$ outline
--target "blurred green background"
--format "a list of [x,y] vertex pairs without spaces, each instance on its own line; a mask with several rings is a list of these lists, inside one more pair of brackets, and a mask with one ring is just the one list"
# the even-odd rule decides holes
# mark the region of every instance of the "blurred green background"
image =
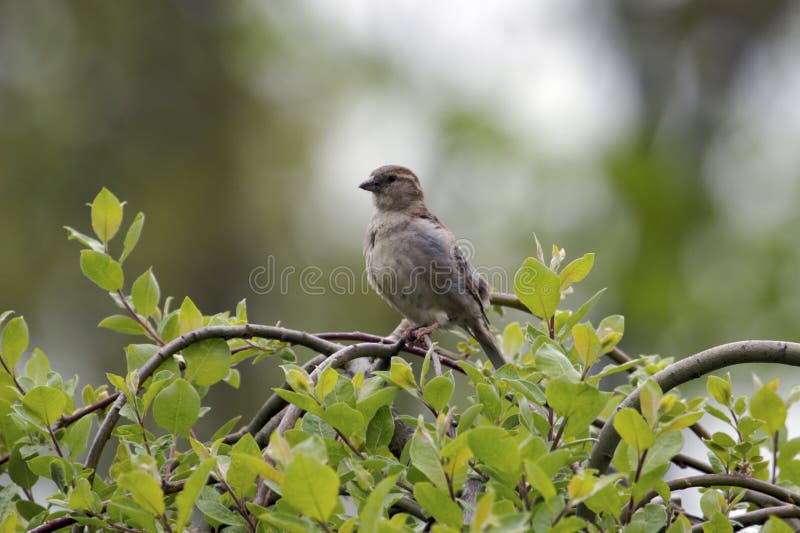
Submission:
[[[688,0],[549,0],[494,3],[345,1],[235,2],[185,0],[129,2],[0,1],[0,307],[26,315],[35,344],[46,351],[58,371],[80,374],[82,382],[102,383],[104,371],[123,371],[125,338],[94,326],[114,310],[108,297],[80,275],[77,243],[67,241],[63,224],[90,231],[88,203],[103,185],[127,202],[126,225],[138,210],[147,214],[142,241],[125,266],[128,282],[152,264],[165,294],[191,297],[206,314],[233,308],[239,299],[248,298],[251,320],[303,329],[389,332],[399,317],[369,292],[315,294],[301,290],[300,272],[309,265],[322,269],[322,286],[337,266],[362,271],[361,241],[373,206],[357,184],[381,163],[404,163],[420,175],[432,210],[475,248],[474,264],[512,272],[533,250],[533,231],[546,246],[555,241],[573,258],[592,250],[598,254],[595,271],[568,303],[573,306],[602,286],[610,288],[593,317],[622,312],[628,320],[623,348],[630,352],[681,356],[721,342],[752,337],[798,340],[800,309],[800,247],[798,205],[800,198],[800,3],[786,1]],[[246,373],[241,395],[219,387],[210,399],[226,397],[222,410],[249,412],[265,396],[264,387],[281,379],[275,362],[267,362]],[[294,267],[286,291],[254,292],[249,277],[273,256],[277,271]]]

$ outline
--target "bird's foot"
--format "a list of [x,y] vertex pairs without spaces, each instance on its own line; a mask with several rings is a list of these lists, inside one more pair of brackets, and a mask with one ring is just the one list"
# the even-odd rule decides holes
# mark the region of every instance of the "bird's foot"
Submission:
[[433,323],[434,324],[420,326],[409,329],[405,334],[404,337],[405,342],[412,345],[421,342],[441,325],[437,322]]

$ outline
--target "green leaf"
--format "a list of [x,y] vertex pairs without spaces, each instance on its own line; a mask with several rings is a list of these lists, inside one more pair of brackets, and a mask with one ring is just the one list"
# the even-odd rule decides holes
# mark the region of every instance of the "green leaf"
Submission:
[[99,252],[103,252],[104,248],[103,244],[99,241],[80,232],[68,226],[62,226],[67,230],[68,234],[68,240],[75,240],[86,246],[91,249]]
[[708,380],[706,382],[706,389],[709,395],[720,403],[725,406],[729,406],[733,397],[733,392],[731,391],[730,374],[728,374],[725,379],[715,376],[708,376]]
[[2,352],[0,352],[0,356],[5,364],[9,369],[13,369],[19,361],[22,353],[27,349],[29,342],[29,334],[28,327],[23,317],[19,316],[11,319],[4,327],[2,333]]
[[500,471],[517,477],[521,472],[521,455],[516,442],[509,432],[501,428],[492,426],[481,426],[470,431],[467,435],[469,446],[479,460]]
[[641,387],[640,392],[640,409],[645,419],[650,427],[654,427],[659,417],[659,407],[663,394],[661,389],[657,382],[650,377]]
[[565,290],[571,285],[580,281],[586,277],[592,269],[595,257],[595,253],[589,253],[575,260],[568,264],[559,274],[560,282],[560,290]]
[[121,475],[118,481],[119,486],[130,493],[134,501],[149,512],[160,517],[165,512],[164,495],[158,481],[150,475],[142,471],[131,471]]
[[524,468],[527,479],[531,486],[541,494],[545,502],[549,502],[552,498],[556,496],[557,491],[551,479],[551,476],[547,475],[538,465],[526,459]]
[[251,434],[247,433],[231,448],[231,460],[230,465],[225,475],[226,480],[238,498],[243,498],[250,489],[254,488],[254,484],[257,474],[247,459],[247,457],[255,457],[260,462],[261,456],[260,448]]
[[93,250],[81,250],[80,263],[81,270],[88,279],[103,289],[111,292],[115,292],[123,288],[124,281],[124,277],[122,268],[120,264],[107,255]]
[[410,365],[403,359],[399,357],[392,357],[389,376],[393,383],[407,391],[412,391],[416,394],[417,385]]
[[324,420],[333,427],[339,430],[346,437],[357,437],[359,442],[363,442],[363,438],[366,428],[366,424],[363,415],[357,410],[342,402],[337,402],[326,409],[323,416]]
[[578,310],[567,319],[562,327],[563,331],[570,332],[574,325],[581,321],[591,308],[592,308],[607,289],[603,288],[597,292],[582,305],[580,306]]
[[445,524],[455,527],[460,527],[463,523],[461,508],[454,502],[450,498],[446,491],[435,487],[430,483],[426,482],[417,482],[414,487],[414,497],[420,504],[427,511],[439,522]]
[[74,489],[71,490],[69,497],[69,507],[74,510],[83,510],[90,511],[94,513],[100,513],[102,509],[102,504],[99,497],[91,490],[91,486],[88,480],[84,478],[80,478],[76,481]]
[[614,427],[624,442],[640,453],[650,448],[655,443],[655,437],[651,429],[639,412],[631,408],[623,408],[614,416],[613,423]]
[[560,279],[558,275],[534,258],[527,258],[515,275],[514,284],[514,289],[517,296],[533,314],[548,320],[553,316],[560,301],[561,296],[560,289]]
[[180,308],[178,316],[180,334],[184,334],[203,327],[203,317],[201,312],[189,297],[185,297]]
[[13,448],[9,455],[8,468],[8,474],[12,481],[23,489],[30,490],[38,480],[39,476],[30,469],[26,461],[21,454],[21,445]]
[[524,334],[518,322],[512,322],[507,325],[503,332],[502,338],[503,340],[502,349],[504,354],[508,356],[512,356],[518,353],[523,345],[524,341]]
[[136,246],[139,240],[145,218],[145,215],[140,211],[135,217],[127,232],[123,242],[123,251],[118,262],[123,263]]
[[700,420],[703,416],[703,411],[692,411],[679,416],[667,423],[662,427],[662,431],[678,431],[687,427],[691,426]]
[[329,366],[323,371],[318,380],[318,382],[315,388],[315,394],[320,401],[323,401],[325,397],[333,391],[339,379],[339,373],[333,368]]
[[761,533],[791,533],[795,530],[789,526],[786,522],[775,516],[771,516],[767,522],[761,530]]
[[557,348],[553,344],[547,343],[539,348],[534,355],[534,361],[536,369],[541,372],[547,377],[554,379],[562,377],[574,382],[578,382],[581,377],[568,358]]
[[595,363],[600,355],[600,351],[601,345],[596,333],[589,322],[575,325],[572,329],[574,347],[585,367],[589,367]]
[[139,323],[129,316],[117,314],[107,317],[100,322],[97,326],[124,334],[139,335],[143,335],[145,332],[144,328]]
[[666,531],[666,533],[691,533],[692,529],[691,523],[687,517],[683,514],[679,514]]
[[429,436],[419,430],[412,438],[409,448],[409,455],[412,465],[425,475],[437,487],[443,489],[447,489],[447,482],[441,462],[440,454],[431,441]]
[[573,383],[564,378],[551,380],[548,384],[545,393],[548,403],[559,416],[568,418],[563,437],[570,437],[583,433],[604,408],[605,402],[601,393],[597,388],[586,383]]
[[108,507],[108,513],[111,519],[119,523],[131,524],[140,528],[145,531],[157,531],[152,514],[137,503],[126,496],[116,496],[110,501]]
[[69,458],[74,461],[85,451],[88,443],[88,438],[95,415],[91,414],[80,419],[73,423],[67,430],[63,440],[69,450]]
[[183,355],[186,362],[185,377],[190,381],[201,386],[210,386],[222,380],[227,374],[231,364],[230,348],[225,340],[217,338],[204,340],[194,344],[184,349]]
[[601,347],[601,354],[609,353],[618,343],[621,339],[624,333],[624,329],[625,325],[624,316],[620,315],[612,315],[603,319],[599,325],[597,330],[597,334],[600,339]]
[[192,427],[198,418],[201,404],[199,395],[193,386],[186,380],[179,378],[160,391],[153,401],[153,415],[157,424],[172,434],[187,435],[188,430]]
[[734,531],[730,520],[721,512],[717,511],[712,515],[710,519],[702,524],[703,532],[706,533],[731,533]]
[[395,428],[394,420],[389,407],[384,405],[380,407],[368,424],[366,432],[366,440],[365,444],[368,450],[375,452],[390,445],[393,436]]
[[286,468],[281,486],[281,492],[283,499],[299,512],[315,520],[326,522],[338,504],[339,478],[331,468],[319,461],[304,454],[295,456]]
[[387,507],[386,499],[398,478],[400,474],[396,474],[383,479],[370,493],[365,502],[361,510],[360,515],[361,526],[358,533],[379,533],[378,520],[385,518],[385,514]]
[[48,375],[51,369],[47,356],[40,349],[35,348],[30,358],[27,362],[25,368],[25,375],[33,381],[37,385],[43,385],[47,384]]
[[117,232],[121,224],[123,213],[123,206],[114,194],[104,187],[97,195],[91,205],[91,217],[92,227],[95,233],[100,240],[105,243],[109,242]]
[[322,417],[324,413],[322,408],[312,397],[292,391],[280,388],[272,388],[275,393],[286,401],[299,407],[303,410],[313,414],[317,416]]
[[773,389],[771,384],[767,384],[757,391],[750,400],[750,413],[755,418],[764,421],[768,432],[772,434],[782,429],[785,423],[787,414],[787,409],[785,404],[778,394]]
[[437,411],[440,411],[446,407],[452,396],[454,389],[454,384],[452,374],[448,376],[438,376],[434,378],[425,386],[423,394],[423,399]]
[[683,435],[678,431],[662,433],[655,441],[653,445],[649,450],[646,458],[643,464],[641,474],[644,474],[669,463],[673,457],[681,451],[683,444]]
[[381,407],[390,405],[399,391],[399,389],[395,387],[387,387],[377,391],[358,400],[356,407],[364,416],[365,420],[370,420]]
[[53,387],[45,386],[37,386],[26,393],[22,401],[23,405],[41,422],[47,425],[54,423],[64,412],[68,398],[64,392]]
[[132,298],[136,311],[145,317],[151,316],[157,311],[160,298],[160,289],[151,267],[135,280],[132,286]]
[[205,517],[222,524],[233,526],[232,531],[246,531],[245,527],[247,524],[239,513],[233,511],[215,499],[206,498],[202,496],[194,503]]

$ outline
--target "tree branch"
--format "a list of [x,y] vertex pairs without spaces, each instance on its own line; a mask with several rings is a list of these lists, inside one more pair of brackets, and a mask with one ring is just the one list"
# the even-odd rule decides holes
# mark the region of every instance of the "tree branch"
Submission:
[[[800,507],[793,505],[781,505],[783,506],[770,507],[746,513],[742,515],[731,517],[731,519],[736,521],[739,525],[734,525],[734,530],[737,531],[753,525],[763,524],[772,516],[780,518],[800,518]],[[703,533],[703,523],[692,526],[692,533]]]
[[[800,344],[779,341],[759,340],[748,340],[720,345],[680,360],[654,375],[653,379],[658,383],[662,391],[666,392],[680,385],[720,369],[743,363],[776,363],[796,366],[800,366]],[[597,469],[601,474],[606,472],[620,438],[613,426],[614,414],[606,422],[598,437],[598,441],[591,454],[588,467]],[[617,406],[615,413],[624,408],[639,409],[640,387],[630,394]],[[581,510],[582,516],[591,518],[591,512],[583,506]]]

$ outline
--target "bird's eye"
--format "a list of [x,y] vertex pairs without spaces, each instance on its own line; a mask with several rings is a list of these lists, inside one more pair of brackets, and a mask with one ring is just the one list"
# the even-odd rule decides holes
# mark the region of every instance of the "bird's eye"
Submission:
[[391,183],[395,181],[396,181],[397,177],[394,175],[389,175],[386,180],[387,180],[387,183]]

